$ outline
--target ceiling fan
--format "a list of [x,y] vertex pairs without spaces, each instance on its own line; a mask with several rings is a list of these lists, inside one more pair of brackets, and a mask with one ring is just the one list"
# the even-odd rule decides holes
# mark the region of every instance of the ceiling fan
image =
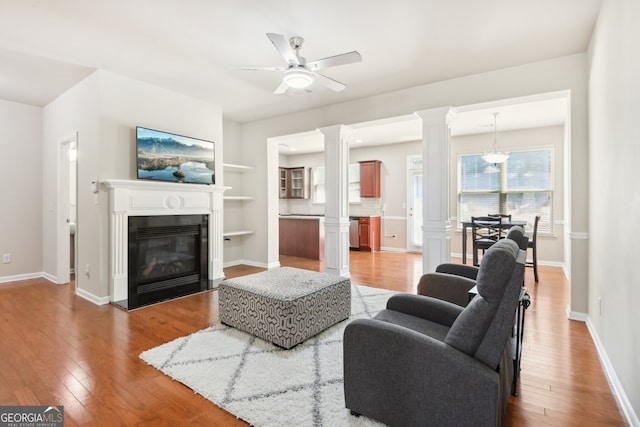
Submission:
[[303,89],[309,86],[315,81],[337,92],[344,90],[346,85],[321,74],[316,71],[331,67],[358,62],[362,60],[361,55],[356,51],[346,53],[309,62],[303,57],[298,54],[304,43],[303,37],[292,37],[287,41],[283,35],[272,33],[267,33],[267,36],[287,63],[287,66],[274,67],[254,66],[242,67],[243,70],[272,71],[279,71],[283,72],[283,78],[281,83],[274,92],[274,94],[282,94],[289,88]]

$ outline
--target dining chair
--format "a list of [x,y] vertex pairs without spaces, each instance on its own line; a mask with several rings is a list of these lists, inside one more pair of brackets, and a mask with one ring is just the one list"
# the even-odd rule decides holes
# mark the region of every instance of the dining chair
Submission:
[[[512,215],[510,214],[502,214],[498,213],[496,214],[488,214],[488,216],[494,217],[498,217],[502,218],[502,222],[505,223],[510,223],[512,219]],[[500,230],[500,234],[499,238],[501,239],[507,236],[506,235],[507,230],[501,227]]]
[[500,239],[502,234],[502,217],[487,216],[471,217],[472,227],[473,259],[473,265],[479,266],[478,251],[482,250],[482,254]]
[[488,214],[488,216],[494,217],[498,217],[502,218],[503,222],[511,222],[512,218],[512,215],[510,214],[504,214],[499,213],[495,214]]
[[539,222],[541,217],[539,215],[535,217],[532,237],[531,238],[528,243],[528,248],[532,248],[532,257],[531,261],[527,260],[525,265],[528,267],[533,267],[534,273],[534,279],[536,283],[539,281],[537,261],[537,235]]

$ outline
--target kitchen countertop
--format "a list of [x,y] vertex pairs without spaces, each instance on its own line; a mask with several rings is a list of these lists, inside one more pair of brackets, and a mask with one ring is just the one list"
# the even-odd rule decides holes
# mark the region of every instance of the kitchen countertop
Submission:
[[324,220],[324,216],[322,215],[305,215],[287,214],[285,215],[279,215],[280,220],[281,219],[297,219],[316,220],[320,220],[320,219]]

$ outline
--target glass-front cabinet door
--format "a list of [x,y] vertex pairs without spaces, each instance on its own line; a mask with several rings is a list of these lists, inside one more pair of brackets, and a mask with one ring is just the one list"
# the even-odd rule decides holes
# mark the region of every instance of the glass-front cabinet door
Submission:
[[287,198],[288,196],[288,172],[286,168],[279,168],[279,198]]
[[297,198],[301,199],[305,198],[305,179],[304,175],[305,169],[303,168],[290,168],[289,171],[290,193],[290,198]]

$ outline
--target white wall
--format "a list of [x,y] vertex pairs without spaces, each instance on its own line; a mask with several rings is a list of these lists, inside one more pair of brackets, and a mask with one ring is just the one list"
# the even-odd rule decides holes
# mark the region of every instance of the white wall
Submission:
[[78,156],[77,165],[77,213],[76,240],[78,249],[76,271],[76,286],[84,288],[88,280],[81,272],[87,264],[95,269],[90,275],[95,280],[99,278],[98,271],[100,253],[95,245],[91,251],[81,247],[79,242],[99,242],[99,211],[90,188],[89,180],[97,178],[101,159],[99,152],[99,73],[94,73],[44,108],[43,117],[42,153],[44,159],[42,187],[43,191],[43,271],[57,281],[60,276],[57,243],[57,224],[66,219],[59,217],[58,194],[58,150],[59,142],[77,132],[78,136],[77,145]]
[[38,107],[0,100],[0,151],[2,182],[0,186],[0,254],[11,254],[11,263],[0,263],[0,282],[41,275],[42,267],[42,172],[43,160],[41,150],[42,126],[42,109]]
[[637,121],[640,115],[640,52],[637,45],[640,38],[640,3],[635,0],[604,0],[590,47],[589,104],[590,199],[589,208],[589,322],[609,360],[609,367],[613,369],[628,399],[622,406],[633,420],[632,425],[639,425],[640,403],[640,330],[638,326],[638,302],[640,298],[640,270],[634,265],[637,261],[638,235],[635,229],[640,213],[640,187],[634,176],[638,171],[640,159],[640,128]]
[[[216,142],[216,174],[221,175],[222,142],[222,116],[220,108],[212,104],[105,71],[97,71],[44,108],[43,151],[45,158],[53,158],[57,141],[73,132],[78,132],[78,211],[77,228],[78,250],[78,273],[76,277],[76,287],[85,295],[103,301],[109,294],[108,280],[109,240],[108,192],[102,186],[98,195],[91,193],[90,181],[95,180],[136,178],[135,155],[135,127],[139,125]],[[55,276],[55,210],[50,213],[48,207],[57,205],[55,186],[57,174],[55,162],[44,167],[45,210],[44,251],[47,256],[44,263],[45,271]],[[83,272],[88,264],[90,271],[89,275]]]
[[[461,106],[551,92],[571,90],[571,140],[568,146],[571,160],[570,183],[571,217],[565,218],[565,235],[574,236],[586,233],[588,220],[587,107],[587,62],[586,53],[444,81],[316,109],[243,124],[242,129],[243,149],[256,159],[256,176],[271,178],[263,180],[256,179],[254,191],[257,198],[257,205],[250,220],[260,232],[245,249],[246,258],[266,265],[277,262],[277,239],[268,239],[277,228],[278,202],[277,186],[271,189],[267,184],[277,179],[277,170],[271,170],[265,160],[274,154],[270,150],[278,150],[274,144],[267,145],[268,138],[305,132],[325,126],[337,124],[351,124],[404,115],[426,109],[447,106]],[[571,250],[570,277],[572,285],[571,300],[571,310],[578,312],[587,312],[587,266],[584,254],[588,243],[586,239],[572,237],[569,246]],[[277,156],[271,167],[277,165]]]

